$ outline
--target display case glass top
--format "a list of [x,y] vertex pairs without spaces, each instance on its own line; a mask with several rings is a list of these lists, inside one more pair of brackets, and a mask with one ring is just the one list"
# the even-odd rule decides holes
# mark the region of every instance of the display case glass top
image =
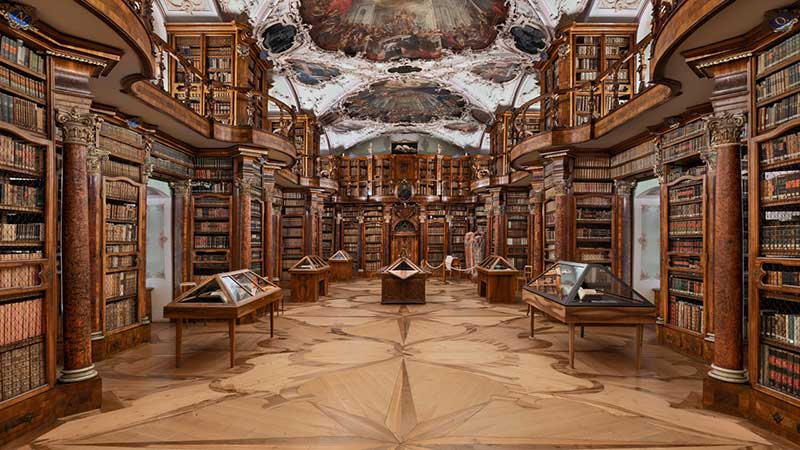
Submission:
[[315,255],[307,255],[290,268],[290,272],[307,271],[318,271],[330,267],[328,263],[320,257]]
[[596,264],[586,264],[571,262],[559,261],[525,286],[525,290],[567,306],[597,306],[620,307],[654,307],[653,303],[637,292],[614,275],[607,266]]
[[183,305],[191,305],[195,306],[199,304],[225,306],[240,306],[256,299],[280,290],[280,288],[266,279],[261,277],[250,270],[240,270],[232,272],[221,273],[207,279],[194,288],[184,293],[169,305],[167,307]]
[[387,273],[404,280],[419,274],[423,274],[427,273],[409,259],[405,257],[400,257],[390,265],[380,270],[380,272]]
[[329,258],[329,261],[352,261],[352,257],[345,251],[343,250],[339,250]]
[[490,271],[502,271],[517,272],[516,268],[505,258],[501,256],[496,255],[492,255],[487,257],[482,260],[478,267]]

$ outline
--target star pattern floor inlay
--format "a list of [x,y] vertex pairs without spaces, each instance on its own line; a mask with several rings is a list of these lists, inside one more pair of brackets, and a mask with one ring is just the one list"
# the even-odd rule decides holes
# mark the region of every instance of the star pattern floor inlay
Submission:
[[333,285],[330,296],[316,304],[288,305],[286,313],[276,319],[276,338],[269,340],[265,320],[239,327],[237,367],[228,370],[227,337],[222,324],[192,325],[184,334],[183,368],[174,368],[174,330],[169,324],[154,324],[153,342],[125,352],[99,364],[105,389],[103,411],[69,419],[23,448],[42,450],[89,450],[139,448],[159,450],[266,449],[378,450],[533,449],[783,449],[796,447],[741,419],[698,409],[704,365],[653,343],[654,335],[649,329],[640,371],[635,371],[630,329],[587,329],[585,338],[577,340],[576,368],[569,370],[566,361],[567,336],[565,326],[537,318],[537,339],[527,339],[529,322],[522,305],[491,306],[476,297],[472,283],[429,281],[427,305],[381,306],[378,280],[361,280]]

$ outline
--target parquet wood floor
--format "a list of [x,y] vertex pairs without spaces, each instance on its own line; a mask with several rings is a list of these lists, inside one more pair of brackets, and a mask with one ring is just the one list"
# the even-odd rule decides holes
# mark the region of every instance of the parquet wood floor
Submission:
[[103,411],[69,419],[25,448],[43,450],[152,449],[156,450],[343,449],[352,450],[559,449],[779,449],[795,447],[741,419],[698,409],[704,366],[654,343],[653,329],[648,331],[640,372],[634,368],[630,329],[587,329],[586,338],[577,340],[576,369],[568,370],[566,327],[537,318],[537,339],[529,340],[524,305],[490,306],[475,296],[473,284],[429,282],[427,306],[382,306],[379,301],[380,284],[374,279],[332,285],[331,295],[316,304],[292,305],[276,321],[276,339],[268,339],[266,320],[239,328],[237,367],[228,369],[228,344],[224,325],[194,325],[185,332],[183,368],[174,368],[174,333],[170,324],[155,325],[153,343],[123,353],[99,364],[105,391]]

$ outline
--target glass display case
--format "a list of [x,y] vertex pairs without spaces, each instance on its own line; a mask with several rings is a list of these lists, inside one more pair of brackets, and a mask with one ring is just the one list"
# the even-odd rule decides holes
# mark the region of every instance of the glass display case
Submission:
[[352,261],[352,259],[349,254],[345,251],[343,250],[339,250],[329,258],[329,262],[332,261]]
[[331,268],[330,279],[331,282],[340,281],[347,281],[352,279],[354,271],[352,257],[345,250],[339,250],[331,256],[328,260]]
[[291,301],[301,303],[318,301],[320,296],[325,296],[328,292],[328,286],[331,267],[326,261],[319,256],[315,255],[307,255],[301,259],[288,270],[291,277]]
[[569,343],[569,366],[574,369],[575,339],[575,327],[580,326],[582,338],[585,326],[602,326],[635,327],[636,367],[639,368],[643,341],[643,325],[655,324],[656,316],[656,306],[618,278],[604,265],[559,261],[524,286],[522,297],[529,307],[530,321],[530,337],[535,338],[535,313],[538,311],[554,320],[567,324]]
[[517,277],[520,273],[513,264],[503,257],[498,255],[490,255],[482,260],[476,267],[478,281],[477,285],[478,295],[485,298],[491,303],[512,303],[517,299],[516,295],[518,291]]
[[176,321],[176,367],[180,367],[183,324],[186,320],[224,321],[229,323],[230,355],[230,366],[234,367],[235,343],[235,331],[237,323],[242,318],[254,316],[258,311],[269,308],[270,337],[274,337],[274,307],[283,297],[282,289],[270,281],[247,269],[217,274],[204,280],[197,286],[185,292],[164,307],[164,317]]
[[425,271],[409,259],[403,256],[398,259],[391,264],[379,270],[382,285],[381,298],[381,304],[424,304],[426,301],[426,280],[429,273]]
[[564,305],[577,306],[651,307],[655,305],[627,285],[614,275],[607,266],[596,264],[586,264],[562,261],[553,265],[538,277],[529,282],[524,288],[524,290],[540,295]]

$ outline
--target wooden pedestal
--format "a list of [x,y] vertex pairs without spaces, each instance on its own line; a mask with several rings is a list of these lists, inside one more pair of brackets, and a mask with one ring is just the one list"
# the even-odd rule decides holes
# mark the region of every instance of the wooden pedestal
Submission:
[[381,273],[382,294],[381,299],[382,304],[426,304],[426,281],[427,275],[423,273],[418,274],[406,279],[399,278],[389,273]]
[[351,280],[353,277],[353,265],[352,261],[346,261],[328,260],[331,267],[330,272],[330,282],[347,281]]
[[486,298],[489,303],[511,303],[515,302],[515,296],[517,288],[517,281],[518,271],[487,271],[477,267],[478,277],[478,284],[477,282],[478,295]]
[[313,302],[317,302],[320,296],[325,296],[328,292],[328,281],[331,268],[326,267],[318,270],[309,270],[295,271],[289,270],[291,277],[291,301],[299,303]]

